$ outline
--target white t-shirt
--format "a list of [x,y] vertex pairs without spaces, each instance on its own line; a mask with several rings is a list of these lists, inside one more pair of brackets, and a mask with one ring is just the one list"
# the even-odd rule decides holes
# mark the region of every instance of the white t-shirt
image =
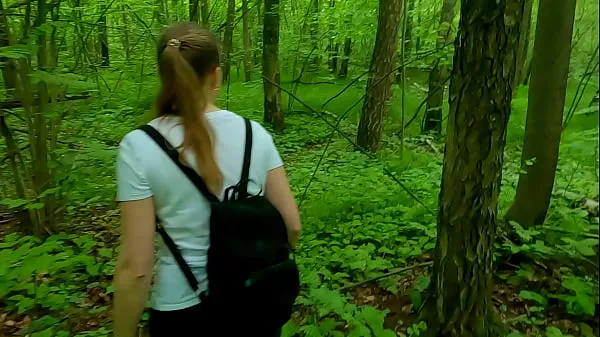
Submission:
[[[204,290],[207,286],[206,259],[209,243],[209,226],[210,208],[207,200],[154,141],[141,130],[134,130],[125,136],[120,144],[117,165],[117,201],[130,201],[154,197],[157,214],[169,235],[177,245]],[[223,198],[224,188],[238,184],[241,174],[245,142],[245,124],[243,118],[231,111],[222,110],[208,113],[205,116],[212,128],[215,139],[215,155],[224,179],[223,189],[219,197]],[[201,302],[191,289],[168,249],[160,239],[156,271],[156,276],[151,298],[152,307],[157,310],[167,311],[183,309],[197,304]],[[252,121],[253,141],[248,193],[257,194],[264,190],[268,171],[280,167],[283,163],[270,134],[258,123]],[[149,123],[155,128],[174,146],[181,146],[183,139],[183,126],[180,118],[176,116],[156,118]],[[186,163],[194,163],[192,151],[186,151]]]

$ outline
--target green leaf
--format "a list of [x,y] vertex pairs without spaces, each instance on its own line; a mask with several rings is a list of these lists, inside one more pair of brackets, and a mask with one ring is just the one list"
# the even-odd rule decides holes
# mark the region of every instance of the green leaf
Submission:
[[281,337],[291,337],[295,335],[298,331],[299,330],[297,325],[291,320],[289,320],[282,328]]
[[526,300],[532,300],[541,305],[545,307],[548,303],[547,299],[543,296],[537,293],[532,291],[531,291],[524,290],[520,291],[519,296]]
[[584,256],[595,256],[596,252],[595,253],[594,247],[598,245],[599,241],[596,239],[587,238],[589,239],[584,239],[576,242],[575,247],[580,254]]
[[561,330],[556,327],[548,327],[545,333],[545,336],[548,337],[562,337],[564,336]]
[[49,328],[42,331],[33,333],[31,336],[32,337],[52,337],[54,336],[54,332],[53,328]]
[[18,314],[21,314],[26,312],[31,309],[35,306],[35,302],[34,299],[30,298],[26,298],[22,300],[17,304],[18,310]]
[[416,289],[412,289],[407,292],[407,294],[413,306],[413,308],[420,308],[422,303],[422,297],[420,292],[415,290]]
[[512,332],[505,337],[523,337],[525,336],[521,333],[517,331],[514,331]]
[[430,282],[430,276],[419,276],[415,282],[414,289],[421,292],[422,291],[426,290],[429,286]]
[[8,46],[0,47],[0,58],[17,59],[23,58],[33,54],[31,46],[20,44],[16,45],[12,45]]

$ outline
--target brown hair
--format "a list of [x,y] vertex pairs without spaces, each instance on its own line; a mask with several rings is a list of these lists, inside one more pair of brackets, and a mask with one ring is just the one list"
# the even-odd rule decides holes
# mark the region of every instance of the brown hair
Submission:
[[180,116],[183,120],[184,132],[183,151],[191,150],[194,152],[199,173],[213,193],[218,194],[222,186],[223,178],[215,157],[213,137],[212,132],[203,114],[208,103],[205,95],[206,75],[216,69],[219,65],[219,59],[218,44],[216,38],[207,30],[194,23],[189,22],[175,24],[165,29],[160,36],[157,47],[157,55],[161,84],[161,89],[156,100],[157,116],[174,115]]

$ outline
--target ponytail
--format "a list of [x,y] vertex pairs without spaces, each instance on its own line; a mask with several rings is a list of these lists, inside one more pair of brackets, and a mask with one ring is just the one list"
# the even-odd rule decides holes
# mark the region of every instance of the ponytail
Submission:
[[181,41],[172,38],[165,46],[159,56],[159,67],[161,75],[161,90],[157,98],[157,110],[159,116],[176,114],[182,118],[184,129],[183,151],[192,150],[195,156],[195,164],[200,174],[210,190],[216,195],[220,194],[223,182],[223,177],[215,157],[213,136],[212,131],[204,115],[205,110],[208,103],[204,89],[205,84],[203,79],[186,59],[183,54]]

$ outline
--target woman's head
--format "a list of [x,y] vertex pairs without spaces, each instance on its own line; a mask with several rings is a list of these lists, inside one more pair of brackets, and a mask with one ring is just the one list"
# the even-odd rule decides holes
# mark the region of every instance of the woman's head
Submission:
[[219,66],[218,42],[209,31],[193,23],[179,23],[166,28],[159,37],[157,48],[158,69],[160,74],[161,88],[157,98],[157,112],[158,116],[175,115],[182,117],[184,128],[184,151],[193,151],[200,174],[214,193],[219,193],[222,183],[222,176],[214,155],[214,146],[212,133],[208,124],[204,117],[204,113],[214,104],[221,82],[221,70]]

